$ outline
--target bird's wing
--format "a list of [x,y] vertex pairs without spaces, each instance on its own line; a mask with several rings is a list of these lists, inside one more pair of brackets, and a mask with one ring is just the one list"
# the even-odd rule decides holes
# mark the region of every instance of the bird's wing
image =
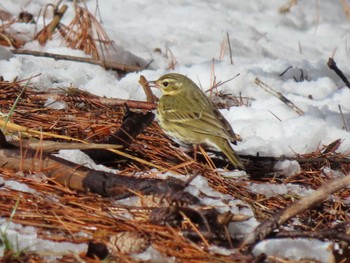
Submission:
[[[159,102],[158,109],[164,119],[168,122],[176,123],[176,124],[192,131],[204,134],[218,136],[229,140],[233,142],[236,141],[235,135],[230,125],[218,110],[212,106],[210,100],[203,101],[203,98],[199,98],[201,101],[190,101],[185,95],[178,98],[163,96]],[[191,100],[196,99],[192,97]]]
[[201,118],[203,111],[203,109],[197,105],[199,103],[192,102],[185,96],[178,97],[170,96],[163,96],[160,100],[158,106],[158,111],[166,121],[176,123],[180,123],[197,120]]

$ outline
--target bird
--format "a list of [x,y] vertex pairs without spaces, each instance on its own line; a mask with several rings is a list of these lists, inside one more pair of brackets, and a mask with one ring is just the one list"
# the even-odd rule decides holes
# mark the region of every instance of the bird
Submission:
[[176,73],[169,73],[162,76],[155,81],[149,81],[150,85],[159,89],[163,95],[159,98],[156,115],[158,122],[163,131],[174,141],[181,145],[191,145],[195,146],[200,145],[206,145],[214,148],[220,151],[225,155],[235,168],[245,169],[239,157],[233,149],[230,143],[236,144],[240,137],[235,134],[231,126],[218,109],[213,103],[205,94],[191,79],[184,75]]

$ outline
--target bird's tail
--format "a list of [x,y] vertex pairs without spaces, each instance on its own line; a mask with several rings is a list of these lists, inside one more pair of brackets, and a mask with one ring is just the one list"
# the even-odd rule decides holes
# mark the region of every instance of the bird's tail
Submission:
[[245,169],[244,168],[244,166],[241,161],[239,157],[233,149],[230,144],[228,140],[222,140],[219,145],[217,145],[220,149],[226,156],[233,165],[237,168]]

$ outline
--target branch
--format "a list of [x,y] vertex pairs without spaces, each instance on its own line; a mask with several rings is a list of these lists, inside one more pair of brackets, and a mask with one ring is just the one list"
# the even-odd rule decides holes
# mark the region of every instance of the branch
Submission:
[[111,61],[104,61],[96,59],[84,57],[79,57],[68,55],[53,54],[53,53],[38,51],[26,50],[12,49],[11,52],[15,54],[24,55],[30,55],[35,56],[52,58],[56,60],[64,60],[93,64],[98,65],[105,68],[106,69],[110,69],[115,70],[122,73],[127,73],[132,72],[141,71],[143,68],[136,66],[134,66],[118,63]]
[[149,110],[152,110],[156,108],[156,104],[148,102],[132,100],[127,100],[115,98],[107,98],[95,96],[93,96],[95,95],[87,96],[85,92],[82,97],[76,96],[70,96],[66,94],[48,93],[38,93],[33,96],[34,99],[46,100],[49,98],[53,99],[56,101],[68,101],[78,102],[80,101],[95,104],[101,104],[111,106],[123,106],[126,104],[129,108]]
[[74,143],[72,142],[68,143],[52,141],[46,141],[48,140],[43,141],[35,142],[28,140],[21,140],[20,142],[18,141],[11,141],[11,145],[12,144],[18,147],[19,147],[24,144],[27,149],[36,150],[42,150],[48,152],[52,152],[60,150],[73,150],[71,149],[80,150],[96,150],[115,149],[119,149],[123,147],[124,146],[110,143],[97,144],[95,143],[83,144],[85,143]]

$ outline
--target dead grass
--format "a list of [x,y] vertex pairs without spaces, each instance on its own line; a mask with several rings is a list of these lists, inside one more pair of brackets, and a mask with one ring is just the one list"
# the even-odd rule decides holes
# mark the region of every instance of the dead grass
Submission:
[[11,25],[12,25],[18,21],[16,19],[12,19],[10,20],[5,22],[0,25],[0,45],[3,46],[9,47],[18,48],[22,47],[25,43],[25,41],[20,38],[18,33],[12,32],[10,29]]

